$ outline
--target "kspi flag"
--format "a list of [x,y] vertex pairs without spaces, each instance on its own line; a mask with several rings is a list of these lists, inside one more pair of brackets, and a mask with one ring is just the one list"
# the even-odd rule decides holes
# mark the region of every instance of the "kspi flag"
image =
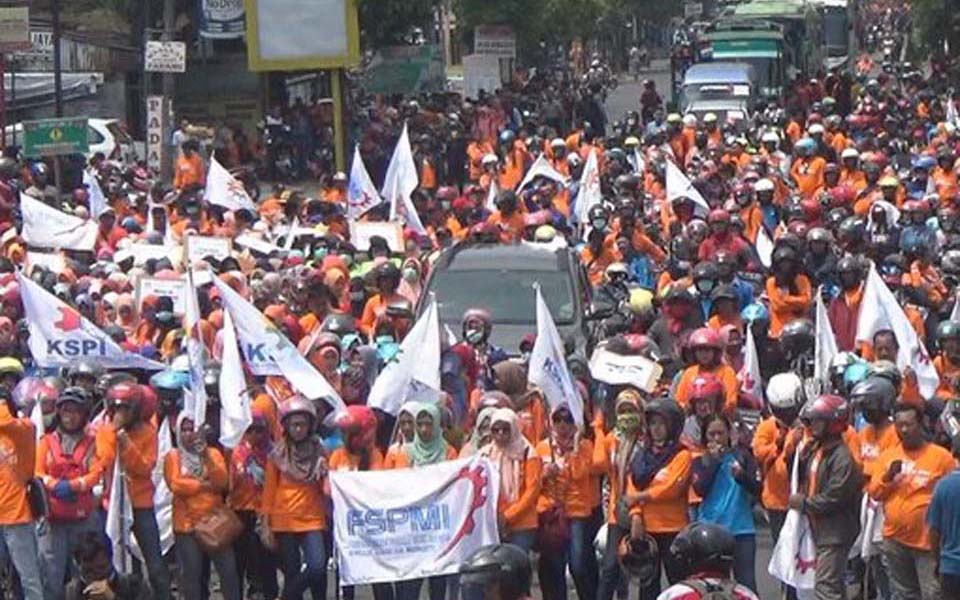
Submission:
[[746,329],[746,342],[744,346],[744,362],[738,377],[741,383],[740,390],[743,394],[762,401],[763,395],[763,385],[758,352],[752,327],[748,326]]
[[415,324],[401,343],[396,359],[387,364],[375,381],[368,396],[368,405],[396,416],[404,402],[412,401],[437,403],[440,395],[440,333],[437,303],[431,302],[426,311]]
[[211,157],[206,180],[206,185],[204,193],[204,200],[212,204],[218,205],[232,211],[243,209],[256,213],[256,206],[248,194],[243,184],[230,174],[228,170],[219,163],[215,157]]
[[186,288],[185,314],[186,334],[184,341],[189,364],[190,380],[190,400],[189,405],[185,394],[184,407],[193,417],[193,423],[206,423],[207,396],[204,381],[204,366],[206,359],[206,354],[199,329],[201,318],[192,268],[187,271],[188,284]]
[[814,355],[814,377],[820,384],[822,389],[829,389],[831,384],[830,379],[830,367],[838,351],[835,335],[832,329],[827,310],[820,293],[818,291],[816,298],[815,329],[816,333]]
[[130,543],[133,538],[131,534],[133,523],[133,510],[120,459],[118,453],[112,472],[109,503],[106,518],[105,532],[111,541],[113,567],[118,573],[127,574],[132,572],[132,559],[133,550]]
[[668,159],[666,161],[666,190],[667,200],[671,202],[679,198],[687,198],[694,202],[695,206],[695,212],[706,215],[710,209],[708,204],[699,191],[679,168],[675,163]]
[[348,209],[347,214],[349,220],[355,220],[368,211],[383,202],[372,181],[363,162],[358,144],[355,149],[347,192]]
[[234,324],[229,311],[225,311],[223,317],[223,345],[221,375],[219,382],[219,396],[221,400],[220,427],[220,443],[226,448],[235,448],[252,421],[250,400],[243,371]]
[[94,221],[82,219],[53,208],[21,192],[20,199],[20,207],[22,219],[21,235],[30,246],[85,251],[92,251],[96,243],[98,227]]
[[544,177],[552,180],[560,184],[565,185],[569,179],[554,168],[547,159],[542,152],[526,173],[523,179],[515,191],[519,193],[537,177]]
[[93,219],[98,219],[102,213],[106,210],[108,204],[97,178],[95,174],[88,170],[84,170],[83,175],[83,184],[87,187],[89,199],[90,214]]
[[32,355],[38,366],[46,368],[70,366],[83,359],[106,369],[132,369],[161,370],[165,368],[163,364],[123,349],[105,333],[74,309],[19,272],[18,276],[24,308],[29,326],[29,345]]
[[579,428],[583,429],[583,403],[566,366],[564,346],[549,309],[541,294],[539,287],[536,288],[536,305],[537,337],[530,355],[528,380],[540,388],[552,412],[564,406],[569,410]]
[[596,150],[592,149],[589,154],[580,178],[578,193],[575,204],[575,212],[573,220],[579,223],[587,223],[589,211],[593,206],[601,203],[602,199],[597,154]]
[[416,190],[419,184],[419,179],[409,139],[407,125],[405,124],[388,166],[382,190],[383,198],[390,203],[390,221],[403,220],[408,226],[424,236],[427,232],[421,221],[411,198],[412,193]]
[[497,524],[497,503],[499,491],[499,474],[487,458],[474,457],[470,459],[449,461],[414,469],[357,472],[347,471],[331,472],[330,479],[334,507],[333,524],[341,585],[354,585],[414,579],[457,572],[462,562],[479,547],[499,543]]

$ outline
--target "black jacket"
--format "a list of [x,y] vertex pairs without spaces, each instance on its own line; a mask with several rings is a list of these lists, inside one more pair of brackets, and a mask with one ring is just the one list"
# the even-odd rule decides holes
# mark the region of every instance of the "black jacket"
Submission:
[[[860,531],[859,518],[863,480],[862,470],[853,458],[846,444],[840,438],[824,443],[816,474],[815,493],[806,497],[802,511],[809,517],[815,545],[852,545]],[[800,490],[809,490],[809,477],[817,452],[821,446],[812,443],[801,455],[800,474]]]

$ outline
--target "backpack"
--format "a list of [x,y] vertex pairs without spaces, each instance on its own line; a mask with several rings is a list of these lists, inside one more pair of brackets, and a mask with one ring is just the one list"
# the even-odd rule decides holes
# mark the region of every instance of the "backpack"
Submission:
[[[94,437],[87,435],[78,443],[71,454],[65,454],[61,445],[60,436],[56,433],[47,436],[49,447],[47,460],[48,474],[51,478],[70,480],[80,477],[87,473],[86,458],[94,442]],[[77,499],[72,502],[49,495],[49,518],[51,522],[72,522],[84,520],[93,513],[94,501],[92,489],[75,493]]]
[[730,579],[720,580],[715,582],[702,579],[688,579],[680,582],[680,584],[690,587],[696,592],[701,600],[737,600],[737,596],[735,592],[736,582]]

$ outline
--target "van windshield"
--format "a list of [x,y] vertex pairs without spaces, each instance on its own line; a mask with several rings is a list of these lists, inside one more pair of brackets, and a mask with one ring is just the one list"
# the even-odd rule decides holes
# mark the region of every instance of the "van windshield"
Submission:
[[721,101],[728,100],[738,102],[742,102],[748,100],[750,96],[750,86],[746,84],[716,83],[706,83],[702,84],[693,84],[684,86],[683,93],[687,105],[690,105],[705,101]]

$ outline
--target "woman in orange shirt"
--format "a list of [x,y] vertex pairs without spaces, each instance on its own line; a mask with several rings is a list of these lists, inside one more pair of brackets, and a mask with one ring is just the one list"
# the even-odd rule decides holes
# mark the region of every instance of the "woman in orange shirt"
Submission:
[[314,598],[326,598],[326,585],[327,561],[325,539],[327,526],[326,513],[327,499],[324,488],[328,467],[321,441],[316,431],[319,424],[317,410],[313,402],[297,394],[286,401],[280,406],[280,420],[283,433],[281,438],[273,448],[267,465],[261,505],[265,521],[263,529],[269,531],[267,545],[273,545],[273,537],[278,548],[284,579],[283,598],[289,600],[301,599],[308,588]]
[[256,529],[261,497],[265,480],[265,472],[272,444],[268,417],[264,412],[253,407],[252,420],[241,441],[231,454],[229,467],[230,487],[227,502],[244,524],[244,530],[237,542],[236,547],[238,578],[242,585],[247,573],[250,577],[250,589],[259,593],[265,598],[278,598],[279,588],[276,574],[277,564],[275,555],[263,545]]
[[497,465],[501,479],[498,514],[501,539],[529,551],[533,548],[536,539],[537,519],[536,504],[540,493],[542,461],[520,430],[519,418],[513,410],[501,407],[491,415],[491,427],[492,441],[482,448],[479,454],[488,458]]
[[397,462],[400,455],[406,452],[406,446],[414,441],[415,423],[416,413],[420,403],[412,401],[408,401],[402,405],[398,413],[396,423],[389,448],[384,459],[384,464],[383,468],[386,470],[397,468]]
[[[593,500],[594,492],[590,486],[597,487],[592,459],[594,443],[580,436],[570,409],[565,404],[552,413],[550,437],[537,444],[536,450],[544,464],[540,497],[537,506],[540,523],[540,541],[541,551],[538,571],[544,600],[563,600],[567,597],[566,570],[569,566],[579,598],[588,599],[596,598],[597,566],[591,543]],[[545,537],[544,525],[549,523],[549,515],[564,514],[568,519],[568,539],[552,540]]]
[[[446,442],[442,434],[441,413],[439,406],[431,403],[421,403],[415,407],[415,426],[413,442],[406,445],[403,451],[397,455],[395,468],[419,468],[457,458],[457,450]],[[396,600],[418,600],[423,582],[423,578],[398,582],[396,586]],[[448,576],[435,576],[427,579],[430,600],[444,600],[447,584]]]
[[186,600],[198,600],[202,598],[203,561],[207,556],[216,567],[220,578],[223,597],[228,600],[241,600],[242,596],[233,549],[229,547],[212,556],[203,551],[193,535],[196,525],[213,510],[223,505],[223,495],[228,486],[228,472],[223,457],[217,449],[207,447],[205,428],[196,429],[192,417],[182,411],[177,420],[177,448],[168,453],[164,462],[164,478],[173,495],[173,524],[177,560],[180,570],[180,594]]

